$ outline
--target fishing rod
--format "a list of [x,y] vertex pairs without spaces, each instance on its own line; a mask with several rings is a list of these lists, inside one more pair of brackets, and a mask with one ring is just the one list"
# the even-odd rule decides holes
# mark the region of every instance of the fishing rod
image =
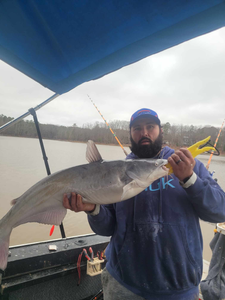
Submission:
[[96,109],[99,113],[102,118],[109,129],[113,135],[120,146],[124,152],[127,157],[128,154],[121,143],[120,142],[116,135],[113,131],[112,129],[107,122],[97,107],[90,97],[91,96],[87,95],[90,100],[95,107]]
[[[214,149],[216,147],[217,143],[223,127],[225,120],[224,118],[224,120],[217,136],[214,146]],[[212,152],[209,159],[207,164],[206,167],[207,171],[209,168],[209,167],[212,157],[214,153],[214,151],[212,151]]]

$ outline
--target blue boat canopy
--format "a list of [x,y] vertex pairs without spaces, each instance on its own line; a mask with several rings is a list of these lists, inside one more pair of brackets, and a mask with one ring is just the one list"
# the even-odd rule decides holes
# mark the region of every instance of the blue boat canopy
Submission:
[[85,82],[98,78],[129,64],[198,36],[225,26],[225,1],[219,0],[106,0],[31,0],[27,1],[21,0],[0,0],[0,59],[17,69],[57,94],[62,94]]

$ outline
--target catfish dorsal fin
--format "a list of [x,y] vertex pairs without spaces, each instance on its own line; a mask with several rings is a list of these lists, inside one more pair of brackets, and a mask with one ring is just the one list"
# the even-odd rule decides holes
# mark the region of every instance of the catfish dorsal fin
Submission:
[[100,161],[102,161],[102,158],[94,142],[90,140],[87,142],[86,157],[87,161],[90,163]]
[[18,198],[11,200],[10,204],[12,205],[12,206],[16,204],[16,203],[19,198],[18,196]]

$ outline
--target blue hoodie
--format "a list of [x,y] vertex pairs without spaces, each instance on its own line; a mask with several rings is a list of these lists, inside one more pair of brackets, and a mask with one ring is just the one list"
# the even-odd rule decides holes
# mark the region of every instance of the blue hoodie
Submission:
[[[120,283],[128,289],[146,299],[157,300],[188,300],[198,293],[198,287],[202,274],[202,252],[203,248],[202,237],[199,222],[199,218],[205,221],[216,223],[225,221],[225,193],[212,178],[202,163],[197,158],[194,171],[197,175],[197,180],[193,185],[186,189],[180,186],[178,179],[174,176],[157,180],[137,196],[122,202],[110,205],[101,205],[99,214],[95,216],[89,215],[88,220],[93,231],[99,235],[112,236],[106,251],[107,263],[106,267],[110,274]],[[167,159],[175,151],[165,146],[159,156]],[[132,152],[127,158],[137,158]]]

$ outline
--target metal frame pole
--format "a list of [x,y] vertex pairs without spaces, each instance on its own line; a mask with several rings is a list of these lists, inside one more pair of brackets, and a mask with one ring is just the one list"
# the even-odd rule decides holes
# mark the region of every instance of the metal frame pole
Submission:
[[[51,174],[50,169],[48,162],[48,158],[47,158],[43,142],[39,125],[36,112],[34,108],[30,108],[32,109],[29,109],[29,112],[33,117],[37,132],[41,148],[41,149],[43,156],[44,161],[47,173],[49,175]],[[60,224],[60,229],[62,238],[66,238],[65,232],[64,229],[63,223]]]
[[[15,124],[26,117],[30,115],[31,114],[28,110],[28,112],[13,120],[5,124],[0,127],[0,133],[11,126]],[[59,96],[59,94],[55,94],[40,104],[33,108],[36,111],[50,102]]]

